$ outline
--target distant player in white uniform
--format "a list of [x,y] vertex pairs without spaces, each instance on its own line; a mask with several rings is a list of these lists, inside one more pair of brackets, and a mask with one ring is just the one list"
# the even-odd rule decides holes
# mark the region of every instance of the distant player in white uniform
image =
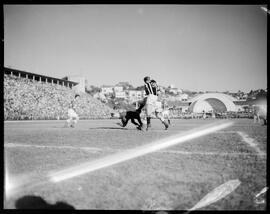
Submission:
[[75,95],[74,101],[73,99],[69,105],[68,112],[68,120],[67,118],[66,123],[67,127],[71,127],[74,128],[77,123],[79,119],[79,117],[77,113],[75,111],[75,103],[77,99],[80,95]]
[[155,80],[150,80],[150,77],[146,77],[144,78],[145,86],[145,90],[147,97],[145,101],[146,115],[147,122],[147,126],[146,130],[148,130],[150,126],[151,128],[150,120],[151,122],[151,117],[155,112],[155,116],[164,124],[165,128],[165,130],[167,130],[169,126],[165,121],[165,120],[161,112],[162,112],[162,110],[161,105],[158,105],[158,94],[160,91],[158,86]]

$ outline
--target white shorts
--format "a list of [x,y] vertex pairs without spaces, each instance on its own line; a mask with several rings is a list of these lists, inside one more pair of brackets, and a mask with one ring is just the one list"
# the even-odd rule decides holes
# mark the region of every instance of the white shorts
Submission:
[[158,97],[155,95],[150,94],[147,96],[146,105],[148,104],[151,105],[156,105],[156,104]]
[[76,112],[72,109],[70,109],[72,108],[68,109],[68,117],[71,118],[78,118],[78,116]]
[[158,96],[150,94],[149,94],[147,98],[146,105],[146,114],[147,116],[151,116],[153,113],[160,112],[162,111],[161,104],[162,103],[157,101],[158,97]]
[[156,103],[156,107],[155,111],[159,113],[163,111],[162,107],[162,103],[158,101]]

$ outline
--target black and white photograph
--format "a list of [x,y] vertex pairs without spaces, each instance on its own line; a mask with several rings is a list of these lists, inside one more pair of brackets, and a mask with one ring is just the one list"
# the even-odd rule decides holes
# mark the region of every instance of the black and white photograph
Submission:
[[270,13],[266,4],[56,4],[3,4],[3,42],[4,53],[3,96],[4,100],[3,111],[3,152],[4,210],[46,209],[79,210],[135,210],[166,214],[172,211],[183,211],[187,213],[195,211],[267,211],[267,205],[267,92],[267,20]]

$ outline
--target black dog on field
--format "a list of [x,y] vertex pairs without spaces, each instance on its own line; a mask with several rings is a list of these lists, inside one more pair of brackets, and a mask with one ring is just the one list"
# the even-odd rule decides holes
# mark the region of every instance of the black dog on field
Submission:
[[[130,119],[132,123],[137,126],[137,129],[142,130],[143,123],[142,122],[140,116],[141,110],[143,106],[139,106],[141,107],[139,108],[134,111],[127,111],[120,113],[120,117],[119,117],[121,120],[122,124],[120,123],[117,124],[123,127],[125,127],[128,123],[128,122]],[[134,120],[136,119],[138,122],[138,123]]]

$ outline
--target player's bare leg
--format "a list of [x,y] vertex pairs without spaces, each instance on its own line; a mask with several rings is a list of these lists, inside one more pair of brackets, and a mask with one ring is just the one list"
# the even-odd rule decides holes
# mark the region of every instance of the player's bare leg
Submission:
[[160,113],[156,112],[156,116],[159,120],[160,118],[160,120],[163,124],[165,126],[165,130],[167,130],[169,126],[167,122],[166,122],[164,118],[160,112],[158,112]]
[[71,125],[69,125],[73,128],[75,128],[75,126],[78,122],[79,118],[80,117],[76,116],[72,118],[71,121]]

